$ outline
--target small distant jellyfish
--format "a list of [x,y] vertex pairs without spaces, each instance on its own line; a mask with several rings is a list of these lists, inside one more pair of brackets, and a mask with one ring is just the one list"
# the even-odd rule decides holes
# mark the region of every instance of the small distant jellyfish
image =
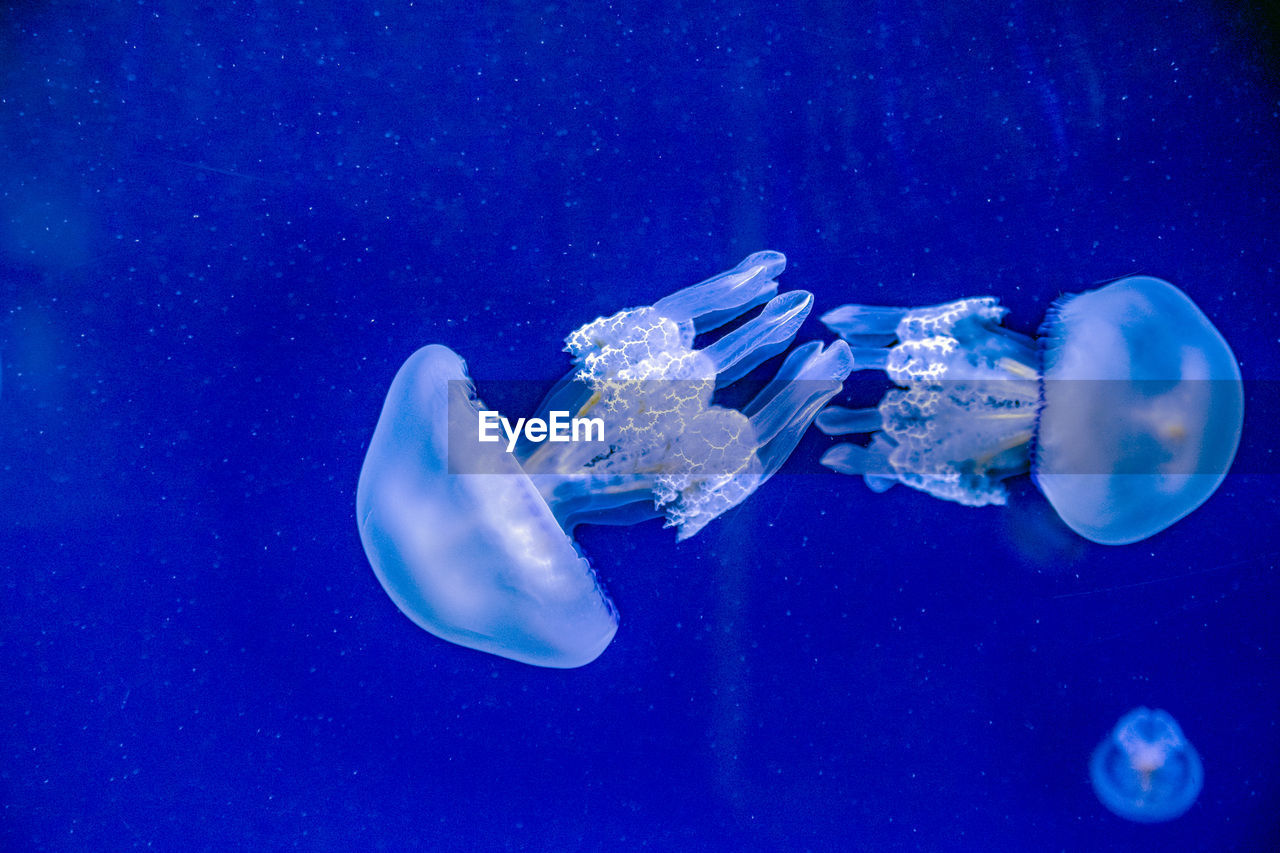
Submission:
[[1128,820],[1151,823],[1171,820],[1184,814],[1197,799],[1203,784],[1203,770],[1199,756],[1184,736],[1177,722],[1165,711],[1138,707],[1126,714],[1095,750],[1090,761],[1090,773],[1093,786],[1100,801],[1115,814]]
[[[388,595],[417,625],[450,642],[535,665],[564,668],[582,666],[599,656],[617,631],[617,613],[571,535],[579,523],[626,524],[663,516],[684,540],[752,493],[779,469],[818,411],[837,393],[853,365],[847,345],[810,343],[793,349],[774,376],[741,411],[714,404],[712,395],[788,347],[811,309],[813,296],[800,290],[779,294],[776,279],[786,261],[778,252],[759,252],[729,271],[640,308],[628,309],[583,325],[565,340],[575,366],[549,393],[535,412],[541,430],[513,428],[505,418],[500,442],[482,433],[499,419],[478,400],[461,358],[443,345],[426,346],[408,358],[393,380],[361,470],[357,494],[358,525],[367,557]],[[558,412],[589,424],[580,440],[545,440]],[[699,350],[693,339],[739,319],[758,307],[758,314]]]
[[838,444],[823,455],[822,463],[839,472],[862,475],[875,492],[902,483],[940,498],[972,506],[1006,503],[1005,478],[1027,472],[1064,522],[1081,536],[1101,544],[1127,544],[1152,536],[1192,512],[1219,487],[1235,456],[1244,414],[1240,371],[1230,347],[1210,321],[1180,289],[1158,278],[1135,276],[1056,301],[1043,322],[1038,341],[1002,327],[1006,310],[990,295],[920,309],[846,305],[827,313],[821,321],[851,345],[856,369],[880,369],[900,388],[889,391],[876,408],[854,410],[833,405],[819,414],[815,425],[828,434],[872,433],[870,445]]

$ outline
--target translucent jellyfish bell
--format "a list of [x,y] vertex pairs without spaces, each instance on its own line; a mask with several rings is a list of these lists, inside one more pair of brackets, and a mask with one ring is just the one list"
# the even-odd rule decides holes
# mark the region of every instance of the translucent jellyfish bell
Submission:
[[1045,318],[1039,342],[1001,327],[1006,311],[995,297],[972,298],[926,308],[891,308],[845,305],[825,315],[822,322],[852,345],[856,368],[883,370],[901,389],[890,390],[876,409],[853,410],[830,406],[815,421],[826,434],[874,433],[870,446],[836,445],[821,460],[836,471],[864,475],[869,486],[880,492],[899,482],[966,505],[1004,504],[1004,478],[1031,470],[1035,482],[1065,523],[1084,537],[1103,544],[1127,544],[1151,536],[1193,511],[1217,489],[1234,459],[1244,414],[1240,371],[1226,341],[1188,297],[1166,281],[1138,275],[1057,301]]
[[[664,516],[683,540],[753,492],[781,466],[816,413],[839,390],[853,363],[845,343],[796,347],[773,378],[741,412],[713,404],[713,393],[788,347],[811,308],[812,296],[800,291],[776,294],[785,259],[779,252],[761,252],[749,257],[732,270],[643,307],[595,320],[572,333],[566,342],[576,366],[547,396],[536,414],[545,429],[561,413],[600,424],[599,434],[588,428],[580,440],[537,440],[537,432],[504,425],[501,441],[484,440],[484,423],[497,420],[477,399],[461,358],[444,346],[426,346],[407,359],[391,385],[361,472],[357,496],[358,524],[366,553],[387,594],[420,627],[451,642],[536,665],[571,668],[593,661],[614,638],[617,614],[570,535],[581,522],[623,524]],[[694,349],[694,335],[716,329],[762,305],[758,314],[703,349]]]
[[1095,792],[1102,803],[1119,817],[1138,822],[1160,822],[1174,819],[1186,812],[1198,797],[1203,784],[1203,768],[1197,752],[1186,739],[1176,721],[1165,711],[1139,707],[1126,714],[1095,750],[1090,761],[1090,775]]
[[1167,282],[1151,277],[1132,277],[1058,303],[1046,319],[1043,353],[1044,401],[1036,447],[1036,483],[1068,525],[1086,537],[1109,545],[1141,540],[1169,526],[1201,505],[1219,487],[1237,451],[1243,416],[1242,376],[1230,347],[1210,321],[1183,292]]

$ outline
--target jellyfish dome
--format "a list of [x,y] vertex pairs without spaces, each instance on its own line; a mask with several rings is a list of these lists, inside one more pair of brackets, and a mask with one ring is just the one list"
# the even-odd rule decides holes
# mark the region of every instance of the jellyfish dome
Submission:
[[[410,356],[392,382],[361,471],[357,493],[357,520],[365,552],[389,597],[416,624],[447,641],[531,664],[567,668],[590,663],[610,644],[618,625],[616,611],[571,535],[579,523],[626,524],[663,516],[684,540],[752,493],[781,466],[817,412],[836,394],[853,365],[847,345],[806,344],[791,351],[772,380],[741,410],[716,405],[713,394],[787,348],[812,307],[812,296],[800,290],[779,294],[776,278],[786,264],[780,252],[757,252],[729,271],[640,308],[629,309],[584,325],[565,340],[575,366],[547,395],[532,418],[507,418],[479,402],[461,357],[444,346],[427,346]],[[694,340],[758,309],[756,315],[702,349]]]
[[974,506],[1006,503],[1005,478],[1028,471],[1063,521],[1081,536],[1103,544],[1128,544],[1156,534],[1194,510],[1217,489],[1234,459],[1244,414],[1240,370],[1226,341],[1191,300],[1170,282],[1136,275],[1054,303],[1042,326],[1039,341],[1003,328],[1004,309],[995,297],[977,297],[920,309],[845,305],[823,316],[823,322],[851,345],[857,369],[882,369],[896,385],[873,410],[830,407],[818,415],[817,424],[827,434],[872,433],[870,445],[837,444],[824,455],[822,463],[842,473],[861,474],[877,492],[900,482],[944,499]]
[[1043,405],[1036,445],[1036,484],[1066,523],[1084,537],[1107,544],[1123,544],[1143,539],[1167,527],[1200,506],[1219,487],[1237,451],[1243,416],[1242,376],[1230,347],[1210,321],[1182,291],[1161,279],[1137,276],[1058,302],[1048,315],[1043,330]]
[[1138,707],[1126,714],[1094,751],[1090,763],[1090,776],[1096,795],[1107,808],[1120,817],[1137,822],[1151,823],[1171,820],[1184,814],[1196,800],[1203,786],[1203,767],[1197,752],[1186,739],[1178,723],[1165,710]]

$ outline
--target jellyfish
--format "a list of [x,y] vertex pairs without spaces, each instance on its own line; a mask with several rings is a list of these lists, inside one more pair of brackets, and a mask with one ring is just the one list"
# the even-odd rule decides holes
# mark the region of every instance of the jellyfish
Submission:
[[[515,428],[503,417],[503,442],[482,433],[499,418],[478,400],[462,359],[443,345],[426,346],[409,357],[393,380],[363,464],[357,491],[357,522],[366,554],[385,590],[402,612],[425,630],[453,643],[535,665],[565,668],[585,665],[602,653],[617,631],[617,612],[571,534],[578,523],[627,524],[663,516],[684,540],[759,488],[781,466],[818,411],[837,393],[853,364],[847,345],[811,343],[793,349],[770,380],[740,411],[715,404],[713,394],[787,349],[812,307],[812,295],[802,291],[779,293],[776,278],[786,264],[782,253],[760,251],[726,272],[648,305],[588,322],[565,339],[575,366],[546,396],[533,419],[542,429]],[[545,440],[558,414],[590,422],[578,440]],[[720,328],[758,308],[757,314],[700,349],[694,337]]]
[[1055,301],[1042,324],[1038,341],[1001,326],[1006,311],[993,296],[969,298],[931,307],[901,308],[846,305],[827,313],[821,321],[851,345],[856,369],[881,369],[898,387],[887,392],[876,409],[829,407],[817,416],[816,425],[828,434],[872,433],[870,445],[837,444],[820,461],[838,472],[861,475],[875,492],[899,483],[972,507],[1007,502],[1006,478],[1027,472],[1064,522],[1078,534],[1099,544],[1127,544],[1152,536],[1192,512],[1219,487],[1236,453],[1243,417],[1241,374],[1230,347],[1199,308],[1178,288],[1158,278],[1135,276]]
[[1138,707],[1123,716],[1109,734],[1094,751],[1090,763],[1090,775],[1095,792],[1101,802],[1116,815],[1129,820],[1150,823],[1171,820],[1184,814],[1198,797],[1203,784],[1203,770],[1199,756],[1184,736],[1177,722],[1164,710]]

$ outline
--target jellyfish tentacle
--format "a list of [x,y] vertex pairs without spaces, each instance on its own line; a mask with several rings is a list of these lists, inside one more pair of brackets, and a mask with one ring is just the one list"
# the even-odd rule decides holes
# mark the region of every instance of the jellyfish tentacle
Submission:
[[762,363],[785,349],[790,344],[812,308],[813,295],[805,291],[791,291],[772,298],[760,314],[701,351],[715,368],[718,386],[727,386],[748,374]]
[[764,251],[752,254],[728,271],[659,299],[652,307],[661,316],[669,317],[679,322],[691,321],[698,334],[715,329],[767,301],[777,293],[778,285],[774,279],[785,270],[786,258],[781,252]]
[[821,464],[840,473],[878,478],[889,482],[881,488],[872,487],[876,492],[881,492],[897,481],[896,473],[885,451],[890,445],[883,441],[873,441],[872,445],[867,447],[846,443],[837,444],[828,449],[820,459]]
[[[1030,339],[999,326],[1007,310],[993,297],[973,297],[942,304],[909,309],[853,305],[835,309],[822,318],[828,327],[857,344],[852,351],[857,368],[882,370],[900,388],[888,391],[876,409],[853,410],[836,407],[818,414],[817,427],[828,434],[874,433],[870,447],[839,446],[822,458],[823,464],[845,473],[862,474],[870,487],[882,492],[897,481],[940,498],[974,506],[1005,503],[1006,493],[1001,481],[1029,467],[1029,449],[1039,408],[1039,388],[1034,345]],[[866,346],[869,337],[888,334],[890,339],[881,347]]]
[[[816,400],[822,405],[839,391],[850,370],[851,362],[846,344],[838,341],[824,348],[820,345],[815,349],[800,348],[788,356],[782,371],[789,377],[785,383],[770,383],[744,407],[743,412],[751,421],[759,441],[763,444],[773,441],[787,430],[791,422],[810,410]],[[811,420],[817,409],[813,409],[806,420]]]
[[750,418],[756,414],[772,399],[797,377],[807,362],[813,357],[823,351],[823,344],[818,341],[811,341],[796,347],[790,352],[773,377],[754,397],[745,404],[741,410],[744,415]]
[[913,310],[909,308],[847,304],[834,309],[821,316],[820,321],[834,333],[847,341],[860,338],[882,338],[886,343],[895,339],[898,326],[904,316]]
[[854,371],[872,370],[887,371],[889,367],[891,350],[883,347],[860,346],[856,342],[849,342],[851,354],[854,362]]
[[[588,403],[592,395],[591,387],[578,379],[578,369],[573,369],[563,376],[542,399],[535,409],[532,417],[548,420],[553,412],[566,412],[575,417],[582,415],[584,406]],[[540,446],[530,440],[522,433],[517,442],[514,452],[523,465],[535,453],[539,450]]]
[[541,491],[549,484],[550,491],[543,494],[561,527],[568,532],[582,523],[622,526],[662,517],[662,510],[655,502],[653,495],[656,485],[655,477],[648,473],[636,473],[618,477],[606,487],[592,479],[555,477],[547,483],[539,482],[552,475],[535,475],[530,478]]
[[829,406],[818,414],[815,419],[815,426],[826,435],[837,435],[871,433],[883,428],[883,420],[878,408],[851,409],[839,406]]
[[758,445],[757,453],[762,463],[762,482],[772,476],[786,460],[816,414],[840,389],[854,365],[846,343],[839,341],[826,348],[814,351],[799,350],[787,360],[797,359],[798,364],[784,365],[784,369],[791,378],[784,386],[766,386],[759,396],[769,395],[760,405],[753,403],[747,408],[752,412],[749,417]]
[[778,286],[767,277],[780,271],[786,260],[778,253],[756,253],[730,271],[644,307],[627,309],[584,325],[565,339],[577,367],[573,380],[551,396],[580,404],[577,415],[602,418],[608,440],[603,447],[543,444],[522,457],[526,469],[539,483],[539,490],[557,519],[566,524],[630,519],[649,490],[653,509],[678,528],[677,539],[687,538],[751,493],[781,465],[815,414],[837,391],[853,363],[845,343],[823,350],[820,344],[802,347],[780,369],[766,399],[756,398],[744,413],[713,404],[715,386],[733,383],[790,344],[812,307],[813,295],[800,290],[774,296],[757,315],[700,351],[693,349],[694,325],[750,311]]

